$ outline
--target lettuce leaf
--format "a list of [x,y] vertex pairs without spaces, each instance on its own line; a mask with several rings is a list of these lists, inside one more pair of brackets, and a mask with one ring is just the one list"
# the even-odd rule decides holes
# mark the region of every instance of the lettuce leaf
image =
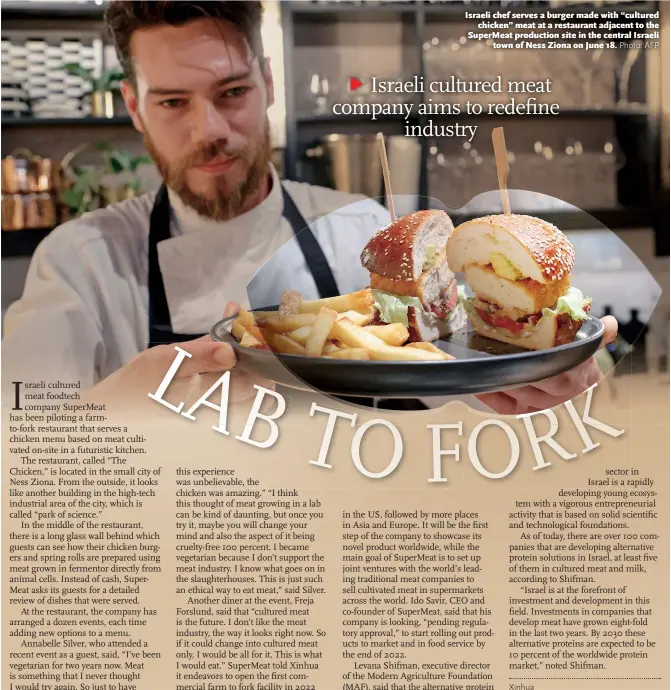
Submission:
[[[413,307],[419,310],[424,310],[424,307],[418,297],[396,295],[383,291],[373,289],[374,306],[380,313],[381,320],[387,323],[400,323],[407,327],[408,325],[408,308]],[[452,310],[443,321],[447,324],[455,317],[455,310]],[[461,285],[458,290],[462,290]]]
[[408,307],[414,307],[420,309],[424,309],[421,301],[416,297],[395,295],[381,290],[372,290],[373,296],[375,301],[374,306],[380,313],[381,319],[386,323],[400,323],[407,327],[408,325]]
[[542,312],[544,316],[551,316],[566,313],[574,320],[581,321],[587,319],[587,313],[584,309],[592,303],[592,298],[585,298],[580,290],[574,287],[570,287],[566,294],[560,297],[557,302],[555,309],[544,308]]

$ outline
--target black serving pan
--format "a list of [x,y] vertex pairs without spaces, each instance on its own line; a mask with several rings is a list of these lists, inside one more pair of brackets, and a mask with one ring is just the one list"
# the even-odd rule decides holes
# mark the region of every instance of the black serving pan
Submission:
[[[265,350],[241,347],[230,331],[234,316],[214,324],[210,334],[214,340],[231,344],[236,353],[240,367],[282,385],[308,390],[315,389],[334,396],[400,398],[468,395],[498,391],[538,382],[569,370],[588,360],[597,351],[604,332],[604,326],[598,318],[589,315],[571,343],[544,350],[528,351],[483,337],[471,330],[470,325],[453,335],[435,342],[436,346],[454,356],[455,360],[417,362],[332,359],[280,354]],[[278,307],[269,307],[259,311],[270,311]]]

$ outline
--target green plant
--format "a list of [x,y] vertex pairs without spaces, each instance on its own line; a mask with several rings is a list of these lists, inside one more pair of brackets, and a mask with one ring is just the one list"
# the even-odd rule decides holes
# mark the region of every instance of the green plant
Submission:
[[132,179],[124,184],[136,191],[139,191],[142,182],[136,173],[139,166],[143,164],[150,163],[151,159],[146,155],[133,156],[128,150],[115,148],[106,142],[101,142],[95,147],[99,150],[103,152],[107,167],[107,171],[116,174],[128,173],[132,175]]
[[68,63],[63,65],[63,69],[72,75],[80,77],[89,83],[93,92],[119,91],[121,82],[123,78],[123,73],[118,67],[103,71],[99,77],[95,77],[92,71],[87,69],[76,63]]
[[69,170],[74,177],[73,184],[60,190],[59,195],[59,199],[71,212],[75,216],[94,210],[100,207],[101,190],[100,187],[100,168],[95,168],[87,169],[76,165],[72,165]]
[[[150,158],[144,154],[136,156],[124,149],[116,148],[108,142],[98,142],[94,148],[102,154],[105,163],[86,168],[72,163],[74,157],[89,145],[79,147],[66,157],[67,161],[64,165],[70,184],[60,191],[59,199],[70,211],[72,215],[77,216],[105,205],[109,201],[111,192],[127,189],[132,189],[135,195],[141,190],[142,181],[136,173],[140,165],[151,162]],[[104,177],[111,175],[123,175],[123,181],[117,186],[112,187],[104,183]],[[122,196],[115,199],[126,198]]]

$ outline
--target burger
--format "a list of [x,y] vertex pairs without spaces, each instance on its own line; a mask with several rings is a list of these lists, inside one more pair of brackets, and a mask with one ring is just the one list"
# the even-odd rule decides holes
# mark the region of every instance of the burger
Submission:
[[570,274],[575,262],[574,247],[563,233],[553,225],[540,219],[525,215],[508,214],[483,217],[463,223],[454,230],[447,243],[447,258],[452,269],[463,274],[474,295],[463,302],[474,331],[489,338],[531,350],[540,350],[571,342],[587,316],[591,303],[577,288],[571,286]]
[[457,282],[446,258],[446,242],[455,228],[445,211],[426,210],[409,214],[392,223],[375,234],[362,251],[361,263],[370,273],[370,285],[375,300],[376,324],[400,323],[408,327],[410,342],[433,341],[463,328],[466,322],[465,312],[459,298]]

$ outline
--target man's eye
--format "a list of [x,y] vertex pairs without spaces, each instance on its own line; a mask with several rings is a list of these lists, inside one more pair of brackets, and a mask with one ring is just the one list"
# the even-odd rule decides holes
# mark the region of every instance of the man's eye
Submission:
[[251,88],[247,86],[237,86],[239,87],[234,87],[225,91],[222,95],[225,97],[240,97],[246,94]]
[[186,99],[172,98],[160,102],[161,106],[169,109],[173,109],[181,107],[186,104]]

